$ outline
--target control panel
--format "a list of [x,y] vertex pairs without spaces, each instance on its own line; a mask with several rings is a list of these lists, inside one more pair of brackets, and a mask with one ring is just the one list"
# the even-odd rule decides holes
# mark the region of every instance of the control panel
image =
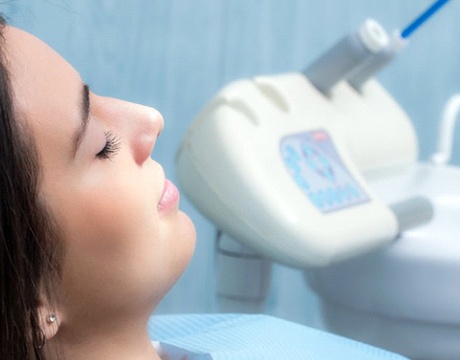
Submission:
[[316,208],[324,213],[332,212],[370,201],[369,197],[359,185],[342,161],[328,132],[321,129],[287,136],[281,139],[280,148],[283,161],[296,184],[305,194]]

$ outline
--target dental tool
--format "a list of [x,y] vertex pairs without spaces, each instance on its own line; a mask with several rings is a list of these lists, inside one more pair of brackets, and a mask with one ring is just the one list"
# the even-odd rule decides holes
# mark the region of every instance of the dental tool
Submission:
[[451,0],[439,0],[434,3],[420,15],[409,24],[401,31],[395,31],[385,47],[382,48],[381,51],[371,54],[354,69],[346,77],[347,81],[357,90],[360,91],[362,85],[390,62],[408,43],[408,38],[445,5]]
[[373,19],[367,19],[357,30],[346,36],[309,66],[304,72],[307,78],[324,94],[328,94],[331,88],[353,71],[358,66],[369,58],[374,54],[378,54],[388,45],[389,39],[387,34],[383,28]]
[[329,94],[332,88],[342,80],[347,80],[358,92],[362,85],[390,62],[408,43],[408,38],[445,5],[451,0],[438,0],[410,23],[401,31],[395,31],[391,37],[386,32],[374,19],[367,19],[356,31],[346,36],[327,51],[319,58],[303,71],[305,75],[323,94]]
[[439,0],[434,3],[426,10],[406,27],[401,33],[401,37],[404,39],[408,38],[414,32],[445,5],[451,0]]

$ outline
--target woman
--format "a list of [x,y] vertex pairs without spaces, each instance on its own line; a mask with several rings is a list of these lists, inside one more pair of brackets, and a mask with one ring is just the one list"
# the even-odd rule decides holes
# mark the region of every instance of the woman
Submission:
[[150,341],[146,328],[149,315],[185,269],[193,252],[195,237],[194,227],[188,217],[178,209],[179,195],[173,184],[166,179],[162,167],[149,157],[163,126],[162,116],[154,109],[92,94],[78,74],[67,62],[37,38],[2,22],[0,77],[0,160],[1,282],[1,359],[73,359],[160,359]]

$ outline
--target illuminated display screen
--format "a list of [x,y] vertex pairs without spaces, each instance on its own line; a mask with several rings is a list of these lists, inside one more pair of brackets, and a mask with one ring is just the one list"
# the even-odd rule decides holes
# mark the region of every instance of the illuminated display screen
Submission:
[[280,144],[281,156],[288,170],[296,184],[306,195],[314,206],[322,212],[326,213],[343,209],[370,201],[369,197],[361,188],[343,163],[327,131],[321,129],[287,136],[282,139]]

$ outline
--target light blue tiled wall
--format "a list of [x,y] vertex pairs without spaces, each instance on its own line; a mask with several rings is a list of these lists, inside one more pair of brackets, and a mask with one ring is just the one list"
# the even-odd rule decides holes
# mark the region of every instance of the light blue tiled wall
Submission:
[[[343,35],[356,27],[367,17],[374,17],[388,30],[404,26],[433,1],[429,0],[346,0],[282,0],[127,0],[19,0],[7,2],[0,7],[16,25],[32,32],[50,44],[76,67],[95,92],[154,106],[162,112],[166,121],[166,128],[153,155],[165,168],[170,177],[174,178],[174,153],[187,126],[200,109],[220,87],[232,80],[253,75],[276,73],[301,69]],[[452,94],[460,91],[460,25],[458,21],[460,2],[454,1],[415,35],[409,46],[379,77],[381,81],[407,111],[414,123],[421,145],[421,158],[425,159],[434,151],[437,125],[444,102]],[[184,199],[182,207],[191,214],[197,226],[198,242],[196,254],[188,271],[160,306],[158,312],[209,312],[215,309],[212,284],[214,280],[213,227]],[[293,320],[314,324],[317,318],[317,308],[314,296],[304,285],[300,272],[276,266],[267,306],[268,312]],[[457,130],[454,162],[460,165],[460,126]]]

